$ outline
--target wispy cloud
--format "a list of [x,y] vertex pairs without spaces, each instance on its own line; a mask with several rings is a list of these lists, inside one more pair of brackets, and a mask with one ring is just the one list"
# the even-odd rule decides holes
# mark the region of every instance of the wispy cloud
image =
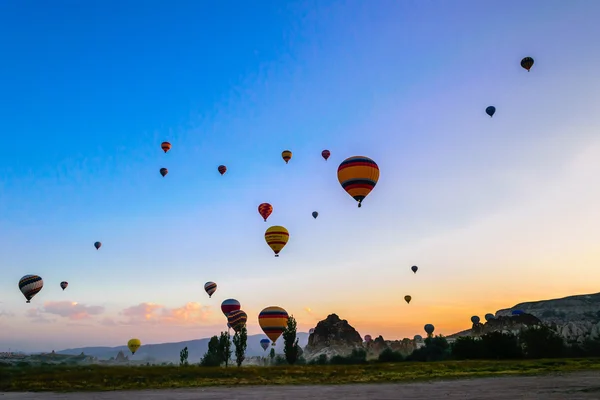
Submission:
[[40,311],[42,310],[35,308],[37,309],[31,309],[27,310],[26,315],[29,318],[35,323],[50,323],[55,321],[53,320],[45,317],[43,311]]
[[5,317],[13,317],[15,314],[11,312],[3,310],[0,310],[0,318]]
[[[159,304],[153,303],[141,303],[135,306],[129,307],[123,310],[120,314],[127,318],[124,323],[128,324],[149,323],[155,323],[179,325],[195,324],[201,322],[207,321],[211,314],[210,306],[203,306],[199,303],[193,302],[189,302],[183,306],[176,308],[169,308]],[[113,324],[114,320],[105,319],[102,323],[106,325]]]
[[100,306],[89,306],[75,302],[63,301],[59,302],[45,302],[43,310],[46,313],[57,315],[74,320],[80,320],[89,318],[94,315],[98,315],[104,313],[104,307]]

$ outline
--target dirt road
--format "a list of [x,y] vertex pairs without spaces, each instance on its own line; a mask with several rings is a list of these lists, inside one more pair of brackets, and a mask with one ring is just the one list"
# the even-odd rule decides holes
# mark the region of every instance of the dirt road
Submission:
[[133,399],[156,400],[236,399],[254,400],[263,399],[297,399],[324,400],[341,399],[345,400],[360,399],[401,399],[406,400],[461,399],[500,400],[533,399],[554,400],[579,400],[600,399],[600,371],[563,374],[555,374],[542,376],[485,378],[462,380],[425,382],[419,383],[296,386],[267,386],[221,387],[197,389],[97,392],[85,393],[0,393],[0,400],[129,400]]

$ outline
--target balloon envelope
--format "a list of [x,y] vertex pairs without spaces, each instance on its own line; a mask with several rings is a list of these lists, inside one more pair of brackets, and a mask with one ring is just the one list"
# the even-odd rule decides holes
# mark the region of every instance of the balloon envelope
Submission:
[[166,153],[171,149],[171,145],[170,143],[165,141],[166,142],[162,142],[161,146],[162,150]]
[[330,157],[330,153],[331,154],[329,150],[323,150],[321,154],[322,154],[322,157],[326,160]]
[[261,339],[260,342],[261,347],[266,351],[266,350],[269,346],[271,341],[268,339]]
[[216,290],[217,288],[217,284],[213,282],[210,281],[205,283],[204,288],[206,292],[209,296],[210,299],[212,295]]
[[313,219],[314,218],[316,219],[318,217],[318,213],[319,212],[316,211],[312,212]]
[[496,110],[497,109],[493,106],[490,106],[486,108],[485,112],[491,117],[495,114]]
[[19,281],[19,288],[22,293],[26,299],[26,303],[30,303],[30,301],[36,294],[40,292],[43,287],[43,280],[40,276],[34,275],[24,275]]
[[371,335],[365,335],[364,337],[364,341],[368,343],[371,341],[372,341],[372,339]]
[[486,321],[489,321],[495,318],[494,314],[488,313],[484,315],[484,317]]
[[258,317],[258,322],[266,336],[270,338],[274,347],[276,341],[283,332],[287,326],[289,316],[286,310],[277,306],[270,306],[261,311]]
[[263,203],[258,206],[258,210],[259,214],[263,217],[264,221],[266,222],[268,218],[271,214],[273,210],[273,208],[271,204],[267,203]]
[[60,284],[60,288],[61,287],[63,291],[68,287],[68,282],[64,281],[63,280]]
[[520,65],[529,72],[534,63],[534,59],[531,57],[526,57],[522,59]]
[[133,356],[138,349],[139,349],[141,345],[141,341],[140,340],[136,338],[133,338],[129,340],[127,345]]
[[415,341],[419,341],[423,340],[422,336],[420,335],[415,335],[414,338]]
[[159,172],[160,172],[160,173],[164,178],[168,173],[168,169],[166,168],[161,168]]
[[282,153],[282,157],[286,163],[287,164],[292,157],[292,152],[288,150],[284,150]]
[[234,310],[227,315],[228,322],[231,327],[235,332],[239,332],[246,324],[247,320],[247,315],[244,311],[240,310]]
[[510,313],[513,315],[519,315],[524,314],[524,311],[520,310],[514,310]]
[[222,175],[224,174],[227,170],[226,166],[222,165],[221,164],[218,168],[219,173]]
[[275,254],[275,257],[278,257],[280,252],[286,245],[289,239],[289,232],[285,227],[281,226],[270,226],[266,231],[264,236],[267,243],[271,248]]
[[474,324],[478,324],[480,322],[480,318],[477,316],[472,316],[471,318],[471,322]]
[[240,310],[241,307],[240,302],[234,299],[227,299],[223,301],[221,305],[221,309],[224,315],[227,317],[230,312]]
[[94,243],[94,247],[98,250],[102,245],[102,243],[98,241]]
[[338,181],[346,192],[358,202],[358,207],[361,207],[362,201],[366,198],[376,185],[378,181],[380,172],[377,164],[370,158],[363,156],[354,156],[348,158],[341,163],[338,168]]
[[410,295],[406,295],[405,297],[404,295],[404,300],[409,304],[412,298]]
[[411,269],[413,273],[416,273],[418,269],[418,267],[416,266],[412,266]]
[[431,335],[434,331],[435,328],[433,324],[426,324],[424,327],[425,332],[429,335]]

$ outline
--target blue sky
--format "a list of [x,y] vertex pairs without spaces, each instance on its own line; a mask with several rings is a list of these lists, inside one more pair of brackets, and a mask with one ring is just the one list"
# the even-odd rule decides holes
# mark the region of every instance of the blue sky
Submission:
[[[256,315],[264,306],[279,305],[296,315],[303,330],[335,311],[365,333],[396,337],[413,336],[429,321],[446,334],[467,326],[471,314],[489,312],[526,300],[597,291],[599,253],[593,249],[600,237],[594,227],[600,220],[592,171],[597,171],[600,55],[597,48],[599,3],[580,1],[481,2],[379,1],[231,2],[160,1],[3,2],[0,11],[0,133],[6,148],[0,163],[0,325],[0,346],[42,350],[49,346],[120,344],[143,331],[144,319],[124,321],[130,308],[153,302],[184,319],[152,320],[163,327],[141,339],[144,343],[211,336],[224,319],[218,306],[224,298],[238,298],[249,315],[249,329],[258,334]],[[380,181],[360,210],[336,181],[337,164],[353,154],[372,157],[381,167]],[[264,229],[279,223],[290,230],[290,241],[277,260],[263,240]],[[26,306],[16,283],[27,272],[43,276],[46,287]],[[276,209],[265,225],[255,209],[262,202],[270,202]],[[210,301],[201,288],[207,279],[219,283],[217,292]],[[519,66],[520,58],[530,55],[537,61],[529,74]],[[579,275],[564,270],[562,260],[578,264]],[[104,311],[75,321],[90,306]],[[280,158],[284,148],[295,154],[287,166]],[[174,144],[167,155],[159,147],[164,139]],[[483,110],[493,104],[498,111],[491,120]],[[414,296],[409,309],[401,301],[405,293]],[[319,155],[325,147],[333,154],[327,163]],[[515,273],[524,279],[524,285],[512,286]],[[409,269],[413,263],[423,267],[415,277]],[[157,171],[163,166],[171,171],[163,180]],[[221,177],[215,168],[227,164],[228,172]],[[63,279],[71,283],[63,293],[58,286]],[[393,307],[399,319],[389,320],[389,307]],[[100,252],[92,247],[97,239],[104,243]],[[190,317],[172,310],[195,310]],[[31,328],[44,323],[44,335]],[[475,307],[472,298],[486,298]]]

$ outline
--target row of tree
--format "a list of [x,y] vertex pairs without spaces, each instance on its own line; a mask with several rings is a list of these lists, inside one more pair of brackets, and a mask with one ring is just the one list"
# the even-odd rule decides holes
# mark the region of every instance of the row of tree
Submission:
[[[459,337],[451,344],[441,335],[425,339],[425,345],[415,350],[406,357],[388,347],[378,355],[378,362],[421,361],[419,362],[450,360],[483,359],[502,359],[580,357],[600,357],[600,338],[587,340],[582,343],[566,343],[556,332],[545,326],[535,326],[522,330],[517,334],[501,332],[492,332],[476,337],[469,336]],[[303,351],[298,343],[295,318],[291,316],[283,333],[285,358],[276,354],[272,347],[268,360],[264,358],[265,364],[275,365],[290,364],[307,364],[302,356]],[[220,336],[214,336],[210,339],[207,352],[200,361],[200,365],[212,367],[224,365],[228,366],[233,352],[231,348],[231,337],[228,332],[221,332]],[[359,364],[367,362],[367,351],[355,348],[349,356],[335,356],[329,359],[324,355],[312,360],[308,364]],[[238,367],[244,362],[247,345],[247,332],[245,326],[232,337],[235,348],[235,361]],[[188,365],[187,347],[180,352],[181,365]]]

